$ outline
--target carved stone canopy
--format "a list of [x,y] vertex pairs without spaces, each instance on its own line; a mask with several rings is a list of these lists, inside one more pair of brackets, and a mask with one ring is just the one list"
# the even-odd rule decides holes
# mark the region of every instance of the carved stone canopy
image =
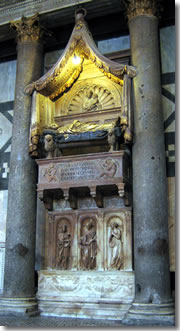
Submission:
[[131,66],[123,65],[110,60],[101,54],[96,46],[88,29],[87,24],[84,19],[85,14],[85,10],[81,9],[76,12],[76,23],[73,31],[69,41],[63,53],[59,59],[53,67],[43,76],[38,80],[27,86],[25,90],[26,93],[31,94],[35,90],[44,96],[48,96],[51,100],[55,101],[59,96],[70,88],[77,79],[82,71],[83,63],[85,59],[90,59],[96,66],[102,72],[110,79],[114,81],[114,82],[123,86],[123,77],[125,74],[132,78],[135,76],[135,69]]
[[27,94],[33,94],[32,99],[31,121],[30,134],[30,152],[33,157],[40,157],[40,137],[46,129],[53,129],[62,134],[77,133],[81,133],[98,130],[104,130],[108,131],[113,129],[118,118],[120,118],[120,124],[125,126],[125,140],[130,143],[132,139],[131,120],[131,79],[136,75],[136,71],[134,67],[125,65],[112,61],[101,54],[96,46],[88,29],[87,24],[84,19],[86,11],[83,9],[76,10],[76,23],[69,41],[62,55],[53,67],[44,75],[38,80],[32,83],[24,89]]

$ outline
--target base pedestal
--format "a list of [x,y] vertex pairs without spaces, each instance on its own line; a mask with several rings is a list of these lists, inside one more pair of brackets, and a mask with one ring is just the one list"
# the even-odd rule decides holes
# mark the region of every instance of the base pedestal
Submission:
[[133,303],[127,314],[125,316],[123,320],[122,319],[123,324],[130,325],[162,325],[166,326],[171,325],[171,326],[175,325],[175,316],[174,303],[175,302],[171,301],[169,303],[163,304],[149,304],[137,303]]
[[131,305],[134,295],[134,272],[112,271],[65,271],[56,270],[52,271],[39,271],[39,283],[37,297],[40,311],[40,315],[49,316],[74,317],[85,318],[121,320],[128,311]]
[[30,316],[39,314],[38,305],[35,297],[29,298],[8,298],[2,297],[0,300],[0,315],[28,315]]

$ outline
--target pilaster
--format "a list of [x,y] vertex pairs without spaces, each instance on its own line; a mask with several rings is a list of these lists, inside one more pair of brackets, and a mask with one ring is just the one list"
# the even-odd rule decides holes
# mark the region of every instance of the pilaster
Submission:
[[25,86],[38,78],[42,75],[43,63],[42,30],[39,24],[38,13],[32,17],[27,18],[23,17],[20,21],[11,22],[11,26],[16,30],[17,36],[17,66],[15,96],[13,126],[11,152],[8,197],[7,225],[6,230],[6,250],[5,263],[4,286],[3,298],[0,303],[0,313],[31,313],[37,309],[37,305],[35,299],[35,272],[34,268],[35,244],[36,197],[36,181],[37,171],[35,161],[30,158],[29,153],[29,135],[31,108],[31,96],[25,95],[24,90]]
[[134,134],[133,157],[133,187],[134,231],[134,256],[135,278],[135,297],[131,308],[124,321],[127,324],[137,324],[150,323],[161,323],[169,324],[174,323],[174,312],[173,303],[171,299],[170,286],[169,254],[168,243],[168,235],[167,184],[165,156],[163,120],[161,101],[160,65],[159,56],[158,23],[158,17],[160,10],[160,2],[155,0],[151,1],[145,0],[126,0],[131,42],[132,64],[137,68],[137,76],[133,79],[134,95]]

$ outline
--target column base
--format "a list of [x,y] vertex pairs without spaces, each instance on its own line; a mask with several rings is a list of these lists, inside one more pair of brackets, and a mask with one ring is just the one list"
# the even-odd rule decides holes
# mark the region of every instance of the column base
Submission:
[[132,303],[132,305],[128,312],[125,316],[122,321],[123,324],[128,325],[134,325],[151,326],[155,325],[160,326],[174,326],[175,324],[175,314],[174,303],[172,300],[171,302],[164,304],[150,304],[136,303]]
[[1,297],[0,300],[0,315],[25,315],[32,316],[39,315],[38,305],[35,297],[29,298],[11,298]]

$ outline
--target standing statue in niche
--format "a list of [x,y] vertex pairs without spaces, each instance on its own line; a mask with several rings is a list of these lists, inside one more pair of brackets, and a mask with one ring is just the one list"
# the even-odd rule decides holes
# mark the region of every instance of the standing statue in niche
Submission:
[[110,226],[111,226],[111,231],[109,241],[109,245],[111,250],[111,254],[110,267],[114,269],[119,270],[122,268],[123,262],[123,251],[122,232],[118,223],[114,222],[112,222]]
[[97,94],[92,91],[94,90],[87,90],[85,93],[84,101],[83,102],[82,106],[84,111],[93,111],[102,109],[102,107],[99,101],[98,96]]
[[67,225],[62,225],[64,226],[61,226],[58,232],[58,236],[57,234],[58,240],[57,246],[58,248],[58,253],[56,266],[60,268],[61,269],[67,269],[68,267],[70,255],[71,241],[71,235],[67,230]]
[[54,141],[54,139],[53,135],[49,134],[46,134],[44,138],[44,148],[47,153],[47,157],[45,158],[50,159],[52,159],[50,158],[61,156],[61,153],[59,149],[56,145]]
[[97,245],[96,232],[94,228],[94,226],[92,222],[91,222],[87,224],[85,229],[84,234],[80,239],[80,241],[79,243],[81,247],[81,265],[83,269],[87,269],[87,270],[91,269],[95,269],[96,265]]

